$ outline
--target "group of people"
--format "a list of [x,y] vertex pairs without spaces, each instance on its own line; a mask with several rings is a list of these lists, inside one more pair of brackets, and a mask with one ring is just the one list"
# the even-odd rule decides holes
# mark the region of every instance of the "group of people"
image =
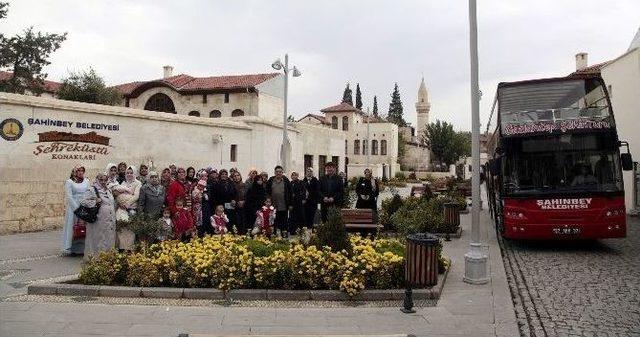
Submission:
[[[89,255],[114,248],[131,249],[135,238],[133,233],[125,229],[118,231],[116,240],[116,220],[126,220],[134,214],[142,212],[151,218],[158,219],[168,231],[158,239],[172,238],[186,241],[193,237],[211,234],[222,234],[231,231],[241,234],[263,235],[270,236],[277,231],[286,238],[303,226],[311,228],[319,205],[322,222],[326,221],[329,207],[343,207],[345,179],[336,174],[336,165],[330,162],[325,165],[325,175],[318,179],[311,168],[307,168],[303,177],[293,171],[288,178],[281,166],[276,166],[272,177],[265,173],[252,169],[245,180],[237,169],[220,169],[207,168],[197,171],[192,167],[184,168],[171,165],[160,172],[150,171],[146,165],[140,165],[139,169],[123,162],[119,164],[108,164],[105,171],[97,174],[94,182],[90,184],[84,176],[85,168],[80,165],[73,168],[70,178],[65,182],[66,206],[67,204],[62,244],[64,253]],[[358,197],[357,208],[377,208],[378,181],[373,179],[370,170],[365,170],[365,174],[356,187]],[[86,236],[84,246],[74,245],[73,236],[74,229],[82,221],[73,214],[80,205],[87,207],[99,206],[97,221],[86,225]]]

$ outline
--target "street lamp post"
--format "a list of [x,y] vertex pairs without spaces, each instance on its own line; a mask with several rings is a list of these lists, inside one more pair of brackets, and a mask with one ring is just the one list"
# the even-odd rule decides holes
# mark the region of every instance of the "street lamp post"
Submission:
[[283,70],[284,76],[284,100],[283,123],[283,136],[280,157],[282,167],[286,173],[288,162],[288,155],[290,150],[290,145],[287,134],[288,120],[288,83],[289,71],[292,71],[292,76],[297,77],[301,76],[301,72],[294,66],[293,68],[289,68],[288,59],[288,54],[285,54],[285,60],[283,64],[279,58],[272,63],[272,68],[276,70]]
[[366,168],[370,170],[370,156],[372,149],[370,138],[370,117],[369,108],[367,108],[366,119],[367,124],[366,141],[366,147],[367,151],[366,156]]
[[489,278],[487,272],[487,263],[488,257],[482,250],[482,246],[480,242],[479,214],[480,208],[480,166],[479,133],[480,126],[479,117],[479,105],[480,93],[478,81],[478,63],[477,30],[476,0],[469,0],[470,47],[471,97],[472,125],[472,225],[470,249],[465,255],[465,269],[464,282],[472,284],[483,284],[488,282]]

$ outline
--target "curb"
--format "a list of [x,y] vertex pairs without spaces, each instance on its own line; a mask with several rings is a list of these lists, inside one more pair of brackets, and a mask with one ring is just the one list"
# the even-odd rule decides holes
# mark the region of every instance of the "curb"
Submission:
[[[351,299],[344,292],[337,290],[288,290],[266,289],[236,289],[226,292],[213,288],[186,288],[152,287],[103,286],[74,284],[35,284],[28,286],[27,295],[51,295],[74,296],[107,297],[136,298],[200,299],[211,300],[265,301],[354,301],[387,301],[404,299],[404,289],[374,289],[364,290]],[[450,268],[443,274],[438,274],[438,283],[435,287],[420,289],[413,289],[414,300],[439,299]]]

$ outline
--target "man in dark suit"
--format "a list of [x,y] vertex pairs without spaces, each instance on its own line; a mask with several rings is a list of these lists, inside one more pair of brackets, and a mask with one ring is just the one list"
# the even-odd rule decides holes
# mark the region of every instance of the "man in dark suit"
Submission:
[[320,191],[321,213],[322,222],[326,222],[328,209],[331,207],[341,208],[344,196],[344,186],[340,177],[336,173],[336,167],[333,162],[329,162],[325,166],[326,175],[320,178]]
[[319,193],[319,182],[317,178],[313,175],[313,169],[310,167],[306,169],[305,179],[304,177],[303,183],[308,194],[304,205],[305,211],[305,225],[308,228],[313,228],[314,220],[317,211],[317,207],[320,200]]

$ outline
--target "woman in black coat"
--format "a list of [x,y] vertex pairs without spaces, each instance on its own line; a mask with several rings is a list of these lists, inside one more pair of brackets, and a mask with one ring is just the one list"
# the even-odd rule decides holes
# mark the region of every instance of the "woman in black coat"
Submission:
[[292,194],[291,203],[291,207],[289,218],[289,227],[288,229],[290,234],[295,234],[298,228],[301,228],[305,223],[305,215],[304,211],[307,200],[307,191],[303,181],[299,179],[299,174],[296,172],[291,172],[291,190]]
[[256,212],[262,207],[267,195],[263,178],[261,175],[256,175],[253,180],[253,182],[250,186],[246,191],[244,208],[245,210],[245,230],[250,232],[253,227],[255,223],[256,216]]
[[356,189],[357,196],[358,198],[356,204],[356,209],[372,209],[374,214],[377,214],[377,198],[379,194],[379,184],[377,180],[372,177],[371,169],[364,169],[365,176],[360,178],[357,184]]

